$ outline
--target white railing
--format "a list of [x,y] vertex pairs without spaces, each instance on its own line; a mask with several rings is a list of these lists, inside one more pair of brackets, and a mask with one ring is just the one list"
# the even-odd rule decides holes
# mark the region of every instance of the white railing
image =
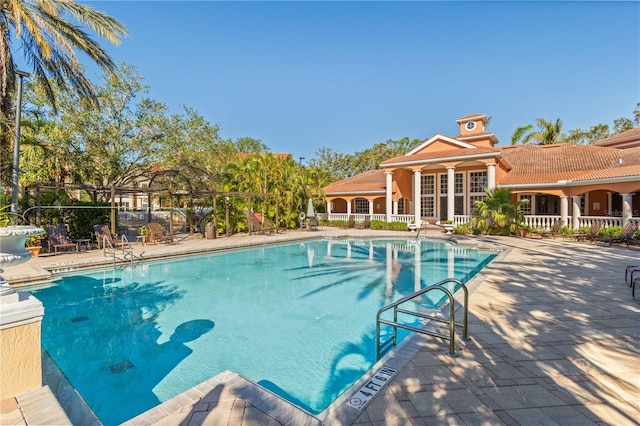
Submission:
[[[529,227],[550,230],[555,221],[562,218],[558,215],[526,215],[523,222]],[[579,227],[590,227],[595,221],[600,221],[603,228],[615,226],[622,226],[622,218],[613,216],[581,216],[579,219]],[[391,222],[403,222],[409,224],[414,223],[414,215],[404,214],[402,215],[391,215]],[[329,220],[339,220],[348,221],[350,216],[345,213],[332,213],[330,214],[319,214],[318,216],[325,217]],[[469,223],[472,217],[471,215],[454,215],[453,225],[457,226]],[[384,214],[373,214],[370,219],[385,221],[387,216]],[[365,214],[352,214],[355,218],[356,222],[361,222],[369,215]],[[630,221],[640,225],[640,217],[632,217]],[[568,217],[564,226],[572,226],[572,218]]]
[[[599,221],[602,223],[602,227],[605,228],[615,226],[622,226],[622,217],[606,216],[585,216],[583,217],[579,217],[579,227],[590,227],[594,222]],[[571,218],[568,219],[571,221]]]
[[392,215],[391,218],[391,222],[404,222],[408,224],[412,223],[414,220],[415,215],[403,214],[401,215]]
[[538,228],[546,230],[550,230],[553,225],[555,221],[562,218],[558,215],[527,215],[524,217],[525,221],[525,225],[529,226],[533,228]]
[[472,216],[470,215],[454,215],[453,223],[456,227],[457,226],[465,224],[470,223]]

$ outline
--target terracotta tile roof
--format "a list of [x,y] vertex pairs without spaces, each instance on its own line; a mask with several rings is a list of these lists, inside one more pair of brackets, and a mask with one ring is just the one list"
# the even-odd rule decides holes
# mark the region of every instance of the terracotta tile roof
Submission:
[[323,188],[323,189],[326,194],[343,192],[361,192],[384,191],[386,184],[385,171],[380,169],[365,172],[337,182],[332,183]]
[[410,156],[404,155],[395,157],[381,162],[381,165],[397,163],[410,162],[425,160],[431,160],[443,158],[444,159],[451,157],[457,157],[474,156],[479,154],[492,153],[499,153],[501,150],[497,148],[484,148],[480,147],[474,149],[456,148],[448,150],[433,152],[422,152],[414,154]]
[[632,140],[636,139],[636,140],[640,141],[640,126],[635,128],[631,129],[624,132],[618,133],[601,140],[594,142],[593,145],[598,146],[605,146],[628,140]]
[[486,117],[485,114],[475,113],[473,114],[466,115],[457,119],[456,122],[460,123],[462,121],[467,121],[473,118],[482,118]]
[[502,185],[546,183],[553,183],[559,180],[570,180],[577,181],[604,178],[640,175],[640,147],[623,150],[611,148],[581,145],[565,144],[543,146],[535,145],[524,145],[505,147],[502,150],[503,157],[511,164],[512,170],[498,183]]
[[495,138],[495,134],[491,132],[475,132],[477,133],[473,133],[464,135],[460,134],[456,136],[452,137],[455,139],[460,139],[461,141],[465,141],[466,139],[481,138],[481,137],[490,138],[492,137]]

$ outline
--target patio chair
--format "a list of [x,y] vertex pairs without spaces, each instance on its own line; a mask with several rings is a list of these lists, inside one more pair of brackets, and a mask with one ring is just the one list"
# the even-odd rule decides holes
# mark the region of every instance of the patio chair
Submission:
[[67,234],[66,227],[63,223],[58,225],[48,225],[47,237],[48,251],[50,254],[53,247],[54,256],[58,254],[58,249],[61,248],[71,247],[75,247],[76,254],[78,251],[78,244],[68,239]]
[[355,228],[355,217],[354,215],[350,215],[347,222],[346,226],[342,226],[341,228],[345,228],[350,229]]
[[97,244],[98,248],[99,249],[103,248],[104,249],[108,246],[115,248],[121,246],[122,242],[117,237],[112,235],[110,229],[108,225],[94,225],[93,229]]
[[614,243],[621,243],[619,244],[625,243],[628,245],[631,240],[633,240],[633,237],[638,228],[637,224],[633,222],[628,222],[623,228],[621,234],[618,236],[612,236],[608,239],[609,247]]
[[319,220],[314,216],[308,218],[308,229],[313,231],[313,230],[317,231],[319,227]]
[[600,230],[602,226],[602,222],[598,221],[594,221],[586,233],[580,233],[574,234],[576,241],[581,241],[586,240],[592,242],[596,240],[598,236]]
[[560,219],[556,219],[553,223],[550,229],[536,232],[536,234],[540,235],[542,237],[547,237],[554,238],[554,239],[559,235],[560,231],[560,230],[564,224],[564,220]]
[[366,216],[363,222],[359,224],[358,225],[357,227],[361,229],[370,229],[371,225],[370,222],[370,216]]
[[173,242],[173,236],[169,234],[165,234],[164,230],[160,223],[156,222],[151,222],[147,225],[151,233],[150,238],[151,242],[169,242],[169,243]]

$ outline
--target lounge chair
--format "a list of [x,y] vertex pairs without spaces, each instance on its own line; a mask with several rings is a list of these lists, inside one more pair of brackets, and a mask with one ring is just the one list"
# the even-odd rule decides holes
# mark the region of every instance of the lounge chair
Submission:
[[151,233],[150,238],[149,238],[151,242],[169,242],[169,243],[173,242],[173,236],[169,234],[165,234],[164,230],[160,223],[155,222],[151,222],[147,225]]
[[259,232],[264,234],[275,233],[275,230],[272,224],[263,214],[254,213],[252,214],[248,214],[249,223],[248,224],[250,232]]
[[68,239],[67,234],[66,228],[64,224],[60,224],[58,225],[48,225],[47,237],[48,251],[50,254],[53,249],[54,254],[58,255],[58,249],[61,248],[71,247],[75,247],[76,254],[78,251],[78,244]]
[[629,244],[638,228],[637,224],[633,222],[628,222],[623,228],[621,234],[618,236],[612,236],[604,240],[604,241],[609,243],[610,247],[614,243],[620,243],[620,244],[624,243]]
[[359,223],[357,227],[361,229],[370,229],[371,226],[370,221],[370,216],[366,216],[363,222]]
[[591,242],[595,241],[598,237],[599,232],[603,224],[599,221],[594,221],[586,233],[582,233],[574,234],[574,236],[577,241],[581,241],[586,240]]
[[342,226],[342,228],[349,228],[347,229],[355,228],[355,217],[354,215],[350,215],[347,222],[346,226]]
[[269,233],[276,233],[279,231],[276,226],[274,226],[272,222],[267,217],[263,215],[263,223],[264,221],[263,228]]
[[313,230],[317,231],[319,226],[319,220],[314,216],[308,218],[308,230]]
[[564,224],[564,220],[560,219],[556,219],[553,223],[550,229],[536,232],[534,233],[542,237],[547,237],[554,238],[554,239],[559,235],[560,231],[560,230]]
[[122,245],[122,242],[112,235],[110,229],[108,225],[93,225],[94,233],[96,238],[98,249],[105,248],[109,246],[114,248]]

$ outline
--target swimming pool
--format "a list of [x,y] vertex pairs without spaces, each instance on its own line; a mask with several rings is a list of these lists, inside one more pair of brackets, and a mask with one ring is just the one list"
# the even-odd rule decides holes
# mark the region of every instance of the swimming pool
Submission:
[[313,414],[321,412],[375,363],[375,320],[377,310],[384,305],[448,277],[467,281],[495,257],[496,252],[485,252],[442,242],[388,239],[372,240],[345,239],[308,241],[136,264],[122,268],[85,271],[65,276],[53,286],[31,291],[45,305],[45,314],[42,325],[43,345],[52,358],[104,424],[121,423],[225,370],[237,372]]

